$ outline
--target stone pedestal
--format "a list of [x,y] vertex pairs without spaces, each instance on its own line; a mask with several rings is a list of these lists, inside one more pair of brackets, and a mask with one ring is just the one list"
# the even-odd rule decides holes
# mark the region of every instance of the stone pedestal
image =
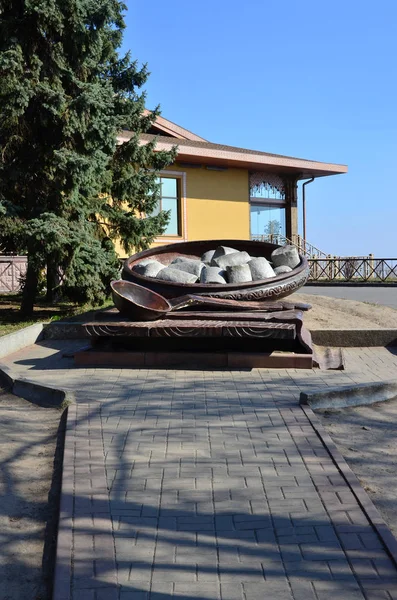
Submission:
[[301,310],[289,310],[271,313],[249,312],[234,313],[226,312],[176,312],[166,318],[148,322],[133,322],[123,318],[116,310],[97,313],[95,322],[83,324],[86,335],[91,340],[91,348],[77,353],[75,357],[76,364],[83,365],[170,368],[251,368],[256,367],[273,368],[312,368],[313,362],[311,339],[309,332],[303,327]]

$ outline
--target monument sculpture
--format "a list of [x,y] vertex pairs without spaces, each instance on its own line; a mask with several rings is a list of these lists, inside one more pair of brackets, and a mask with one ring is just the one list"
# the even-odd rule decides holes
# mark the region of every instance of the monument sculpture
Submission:
[[168,298],[188,294],[192,294],[246,301],[269,299],[275,300],[287,296],[305,284],[309,275],[309,268],[306,258],[299,255],[295,246],[279,246],[271,243],[240,240],[207,240],[166,245],[141,252],[130,257],[125,262],[122,274],[123,279],[142,285]]
[[122,366],[242,367],[292,367],[311,368],[313,364],[313,348],[310,334],[303,325],[303,315],[310,305],[284,299],[305,284],[310,273],[307,259],[300,255],[294,246],[279,246],[268,243],[239,240],[206,240],[165,245],[138,253],[125,260],[121,280],[112,282],[112,292],[115,308],[97,313],[95,322],[85,324],[86,333],[92,342],[92,351],[79,354],[76,360],[82,364],[111,364]]

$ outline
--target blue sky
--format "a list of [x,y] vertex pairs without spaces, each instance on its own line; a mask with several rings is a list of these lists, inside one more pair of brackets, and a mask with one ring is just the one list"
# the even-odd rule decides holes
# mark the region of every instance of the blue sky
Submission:
[[311,159],[349,165],[349,174],[318,179],[307,188],[307,240],[328,253],[344,255],[366,255],[371,252],[380,257],[397,257],[397,206],[394,179],[397,173],[397,3],[393,0],[335,0],[331,2],[316,0],[202,0],[198,2],[153,0],[149,3],[127,0],[126,28],[123,49],[130,49],[134,59],[148,64],[151,75],[146,86],[148,108],[160,103],[163,116],[214,142]]

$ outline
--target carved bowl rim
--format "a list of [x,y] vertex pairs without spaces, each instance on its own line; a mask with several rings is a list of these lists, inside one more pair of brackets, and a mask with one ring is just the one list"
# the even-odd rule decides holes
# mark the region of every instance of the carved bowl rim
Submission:
[[[221,246],[236,247],[237,250],[247,250],[253,256],[264,256],[269,259],[272,251],[282,246],[275,244],[248,240],[223,239],[219,240],[201,240],[168,244],[142,251],[131,256],[126,259],[123,266],[122,278],[153,289],[157,284],[162,288],[174,290],[176,295],[177,290],[191,290],[191,293],[204,294],[220,294],[234,291],[252,291],[256,288],[263,288],[263,286],[276,286],[289,283],[298,276],[307,273],[306,280],[309,274],[309,266],[306,257],[299,255],[301,261],[299,265],[289,273],[282,274],[275,277],[245,283],[205,284],[201,283],[187,284],[157,280],[153,278],[147,277],[133,271],[132,267],[137,263],[146,258],[170,257],[172,255],[178,256],[187,254],[193,258],[199,258],[206,251]],[[189,255],[189,250],[193,251]]]

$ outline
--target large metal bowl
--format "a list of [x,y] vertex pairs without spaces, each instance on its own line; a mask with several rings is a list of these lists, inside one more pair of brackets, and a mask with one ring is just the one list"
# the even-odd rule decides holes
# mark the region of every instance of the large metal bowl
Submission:
[[197,259],[205,252],[221,245],[235,248],[240,251],[246,250],[253,258],[263,256],[269,260],[273,250],[280,246],[274,244],[244,240],[203,240],[165,245],[140,252],[126,259],[123,267],[122,278],[148,288],[167,298],[172,298],[186,294],[205,295],[205,296],[248,301],[266,299],[275,300],[289,295],[304,285],[309,277],[309,266],[305,257],[300,256],[300,264],[289,273],[263,280],[236,284],[183,284],[163,281],[141,275],[133,271],[133,266],[144,259],[153,258],[167,266],[177,255]]

